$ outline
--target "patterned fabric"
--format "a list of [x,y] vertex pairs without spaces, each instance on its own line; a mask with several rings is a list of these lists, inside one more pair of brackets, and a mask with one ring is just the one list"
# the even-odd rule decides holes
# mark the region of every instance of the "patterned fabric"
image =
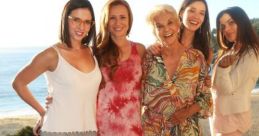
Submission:
[[[211,94],[208,88],[204,84],[204,79],[207,74],[207,66],[202,53],[197,50],[193,49],[187,49],[183,54],[180,59],[179,65],[171,79],[170,80],[164,64],[162,57],[158,56],[151,56],[150,54],[146,54],[143,64],[143,70],[144,76],[142,93],[143,97],[143,104],[145,107],[145,111],[142,117],[142,119],[144,134],[148,136],[197,136],[201,135],[198,122],[198,118],[206,118],[210,113],[211,108],[212,104],[211,98]],[[175,126],[171,120],[171,118],[173,113],[179,110],[187,107],[193,103],[197,103],[201,108],[202,110],[198,113],[190,117],[181,124]]]
[[96,131],[92,131],[78,132],[46,132],[44,131],[40,133],[40,136],[97,136],[97,132]]
[[132,47],[131,48],[131,53],[130,57],[126,60],[119,63],[119,65],[114,74],[113,79],[109,78],[110,68],[106,67],[101,68],[101,69],[105,83],[104,87],[100,90],[98,95],[97,110],[97,118],[98,134],[102,136],[142,136],[141,118],[140,107],[140,96],[141,82],[140,82],[142,74],[141,62],[141,58],[138,53],[135,43],[131,43]]

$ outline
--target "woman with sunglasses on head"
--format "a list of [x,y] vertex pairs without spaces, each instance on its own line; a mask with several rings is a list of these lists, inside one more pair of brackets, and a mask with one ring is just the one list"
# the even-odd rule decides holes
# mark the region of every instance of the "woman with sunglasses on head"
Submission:
[[257,80],[259,76],[259,43],[258,39],[249,19],[244,10],[239,7],[231,7],[224,10],[219,13],[216,20],[217,26],[217,39],[221,49],[223,50],[223,54],[217,59],[213,70],[214,72],[212,78],[213,80],[212,91],[215,96],[214,99],[215,105],[214,103],[213,125],[213,129],[217,136],[241,136],[247,131],[251,128],[251,92],[255,86]]
[[129,4],[124,0],[109,0],[105,5],[102,11],[100,22],[100,30],[97,36],[97,46],[96,50],[103,78],[98,95],[97,108],[97,118],[98,134],[102,136],[141,136],[143,135],[141,123],[141,105],[140,99],[141,79],[142,73],[141,64],[141,60],[145,50],[144,45],[128,40],[127,36],[129,35],[132,26],[133,18]]
[[[181,25],[178,38],[182,45],[188,48],[192,48],[200,50],[203,54],[206,60],[207,64],[207,68],[206,68],[208,73],[212,71],[210,71],[210,66],[213,59],[213,50],[209,47],[210,45],[210,39],[211,37],[210,32],[210,28],[209,15],[208,6],[206,0],[183,0],[178,15],[179,19],[180,17]],[[161,50],[161,46],[159,44],[155,44],[148,48],[148,52],[154,54],[160,54]],[[211,79],[210,75],[206,74],[204,88],[210,88],[211,86]],[[207,118],[211,116],[212,110],[212,106],[210,109],[205,112],[201,118]],[[211,104],[209,105],[212,105],[212,101],[211,99]]]
[[[179,39],[182,44],[183,45],[188,48],[192,48],[200,50],[203,54],[206,60],[208,67],[211,63],[213,58],[213,52],[211,48],[210,47],[210,30],[209,13],[207,4],[206,0],[183,0],[178,15],[180,19],[181,23],[180,31],[179,35]],[[150,51],[154,54],[159,54],[160,52],[160,48],[159,43],[155,45],[151,46]]]
[[[178,36],[178,38],[181,44],[187,48],[192,48],[197,49],[202,52],[204,56],[206,61],[207,66],[206,64],[207,73],[211,72],[210,71],[210,66],[213,59],[213,50],[209,47],[210,45],[210,28],[209,15],[208,6],[206,0],[183,0],[178,15],[181,24],[180,29]],[[153,54],[160,54],[161,50],[161,48],[160,44],[156,44],[151,46],[151,47],[147,50]],[[207,89],[211,87],[211,79],[210,75],[206,74],[204,88],[208,88]],[[207,118],[211,115],[212,111],[212,107],[208,110],[204,111],[204,114],[200,117],[203,118]],[[212,101],[211,99],[210,105],[212,105]]]
[[206,67],[206,62],[202,53],[198,50],[184,46],[180,42],[178,38],[178,34],[180,27],[180,22],[174,8],[169,5],[158,5],[149,13],[148,20],[149,24],[151,24],[154,34],[161,45],[161,55],[157,56],[147,53],[144,58],[143,67],[143,78],[142,91],[143,97],[142,101],[144,108],[144,112],[142,116],[144,135],[149,136],[200,136],[201,132],[199,124],[199,118],[202,116],[206,116],[207,111],[209,111],[211,104],[211,94],[208,88],[204,88],[204,83],[207,72]]
[[[41,118],[34,129],[34,134],[36,135],[40,134],[37,130],[42,126],[40,133],[41,136],[48,136],[53,135],[57,136],[70,135],[97,135],[96,117],[96,101],[99,85],[101,81],[101,73],[99,69],[97,61],[94,56],[89,43],[91,43],[96,46],[95,42],[96,36],[94,12],[91,3],[87,0],[69,0],[65,6],[62,15],[60,35],[60,42],[36,55],[28,65],[18,73],[13,82],[13,87],[21,98],[38,112]],[[52,103],[48,105],[49,107],[47,111],[43,108],[31,93],[31,92],[27,85],[43,73],[45,74],[48,85],[48,92],[53,98]]]

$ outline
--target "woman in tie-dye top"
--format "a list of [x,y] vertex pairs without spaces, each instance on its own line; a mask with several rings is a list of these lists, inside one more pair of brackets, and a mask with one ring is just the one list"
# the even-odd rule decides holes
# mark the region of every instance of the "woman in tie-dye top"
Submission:
[[109,0],[103,8],[100,31],[97,37],[98,44],[97,51],[97,55],[100,62],[100,66],[103,77],[98,96],[97,107],[97,120],[98,134],[101,136],[142,136],[143,134],[141,123],[141,107],[140,103],[141,77],[142,75],[141,60],[145,50],[143,45],[128,40],[127,35],[129,34],[132,23],[132,14],[128,3],[124,0]]
[[143,65],[143,100],[144,112],[142,116],[144,135],[149,136],[192,136],[199,136],[200,132],[198,120],[199,117],[207,117],[211,106],[211,95],[209,89],[204,86],[204,79],[207,73],[206,64],[203,54],[198,50],[191,48],[186,48],[179,42],[177,34],[179,30],[180,23],[174,8],[168,5],[159,5],[152,10],[148,18],[149,23],[153,26],[154,33],[161,45],[161,56],[156,56],[148,54],[145,55]]

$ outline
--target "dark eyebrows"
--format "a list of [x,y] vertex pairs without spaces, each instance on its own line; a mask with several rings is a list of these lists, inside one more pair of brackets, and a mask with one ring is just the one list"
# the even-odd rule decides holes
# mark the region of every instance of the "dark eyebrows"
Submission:
[[228,20],[227,18],[227,20],[224,24],[220,24],[220,28],[223,29],[224,29],[226,24],[228,24],[234,20],[230,17]]
[[[197,8],[190,6],[190,9],[195,10],[197,10]],[[205,10],[200,10],[200,12],[205,13],[207,11]]]
[[230,17],[227,21],[228,24],[230,22],[234,20]]

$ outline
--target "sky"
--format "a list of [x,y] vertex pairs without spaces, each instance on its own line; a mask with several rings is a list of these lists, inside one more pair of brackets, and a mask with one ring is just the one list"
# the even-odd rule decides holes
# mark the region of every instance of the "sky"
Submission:
[[[21,48],[42,47],[46,48],[58,42],[59,28],[61,17],[62,10],[65,4],[68,0],[0,0],[0,14],[1,12],[0,21],[0,48]],[[182,1],[183,0],[127,0],[132,8],[134,19],[133,26],[129,38],[131,40],[142,43],[146,46],[154,42],[154,38],[150,27],[145,23],[146,16],[151,9],[153,7],[157,4],[170,4],[178,10]],[[254,11],[258,11],[259,4],[254,0],[207,0],[209,8],[211,28],[215,28],[215,20],[218,13],[222,10],[228,7],[234,6],[238,6],[244,9],[250,18],[259,18],[259,13]],[[98,29],[100,14],[102,8],[106,0],[90,0],[94,8],[97,24],[97,29]]]

